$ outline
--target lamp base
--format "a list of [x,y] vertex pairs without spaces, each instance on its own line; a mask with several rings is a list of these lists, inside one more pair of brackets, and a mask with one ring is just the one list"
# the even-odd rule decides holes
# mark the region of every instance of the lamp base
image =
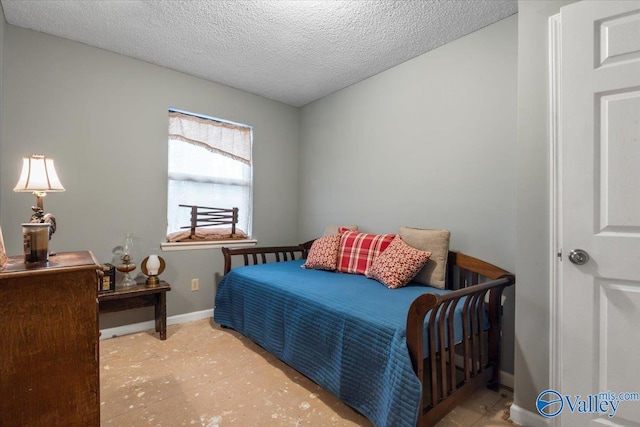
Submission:
[[116,265],[116,269],[125,274],[120,285],[122,287],[128,287],[136,285],[136,281],[130,276],[129,272],[133,271],[136,267],[134,263],[129,262],[129,255],[124,255],[128,258],[124,262],[124,264]]
[[157,275],[151,275],[146,279],[145,284],[148,287],[154,287],[158,286],[160,281]]
[[49,240],[50,224],[46,223],[22,223],[23,239],[23,246],[25,263],[34,263],[47,262],[49,259],[49,253],[48,246]]

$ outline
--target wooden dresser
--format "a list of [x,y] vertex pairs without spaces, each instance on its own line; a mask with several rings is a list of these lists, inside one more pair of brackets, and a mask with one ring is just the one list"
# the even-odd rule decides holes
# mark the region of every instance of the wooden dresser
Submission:
[[25,266],[22,256],[10,258],[6,269],[0,273],[0,426],[99,426],[99,391],[97,271],[99,265],[89,251],[62,253],[50,257],[48,265]]

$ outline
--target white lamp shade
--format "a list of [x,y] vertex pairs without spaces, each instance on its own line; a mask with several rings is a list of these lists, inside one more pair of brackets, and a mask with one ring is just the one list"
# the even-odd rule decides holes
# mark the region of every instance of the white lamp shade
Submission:
[[152,254],[148,257],[146,264],[146,267],[149,275],[158,275],[159,270],[161,266],[161,263],[159,258],[158,255]]
[[46,158],[42,155],[34,155],[27,158],[23,158],[23,168],[18,182],[14,189],[15,192],[31,192],[35,191],[44,192],[58,192],[65,191],[57,175],[55,168],[53,159]]

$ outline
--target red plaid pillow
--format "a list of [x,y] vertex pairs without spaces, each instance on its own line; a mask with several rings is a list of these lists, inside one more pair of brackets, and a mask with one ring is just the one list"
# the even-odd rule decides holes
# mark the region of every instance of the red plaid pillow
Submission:
[[408,245],[398,236],[389,244],[386,250],[377,257],[367,272],[366,276],[374,279],[393,289],[404,286],[411,281],[424,266],[431,255],[431,252],[423,251],[414,248]]
[[378,255],[384,251],[394,238],[395,234],[385,234],[381,235],[357,232],[358,231],[345,231],[342,235],[339,247],[337,270],[344,273],[365,274],[367,270]]
[[328,270],[332,271],[337,269],[337,264],[338,250],[341,237],[340,233],[319,238],[313,242],[310,249],[305,263],[301,266],[302,268]]

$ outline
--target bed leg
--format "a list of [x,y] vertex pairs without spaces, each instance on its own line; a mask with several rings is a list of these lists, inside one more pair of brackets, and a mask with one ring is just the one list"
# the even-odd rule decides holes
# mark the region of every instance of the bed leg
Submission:
[[490,367],[492,370],[491,378],[490,378],[487,384],[487,388],[488,388],[493,391],[498,392],[500,388],[499,373],[499,367],[492,363]]
[[489,298],[489,312],[491,326],[488,332],[488,364],[492,369],[492,375],[488,382],[487,387],[495,391],[499,390],[500,384],[501,344],[501,302],[502,288],[498,290],[491,290]]

